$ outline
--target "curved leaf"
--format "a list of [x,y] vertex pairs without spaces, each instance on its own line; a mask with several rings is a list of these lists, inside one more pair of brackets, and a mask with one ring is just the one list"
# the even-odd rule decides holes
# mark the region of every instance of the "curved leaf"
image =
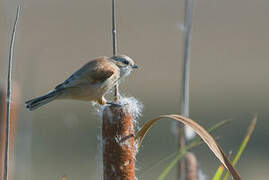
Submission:
[[224,166],[230,173],[235,180],[241,180],[241,178],[239,174],[236,170],[231,164],[229,160],[224,153],[212,136],[207,132],[204,128],[194,121],[188,118],[178,115],[173,114],[169,115],[162,115],[155,118],[146,122],[143,127],[139,130],[135,137],[135,140],[138,140],[138,145],[140,146],[145,136],[154,123],[159,120],[165,118],[169,118],[180,122],[191,127],[202,139],[207,145]]

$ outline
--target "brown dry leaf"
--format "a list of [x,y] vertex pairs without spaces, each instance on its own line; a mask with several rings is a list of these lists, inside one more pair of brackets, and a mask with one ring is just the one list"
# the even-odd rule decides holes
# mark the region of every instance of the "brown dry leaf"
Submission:
[[211,150],[224,166],[230,173],[234,180],[241,180],[241,178],[239,174],[236,170],[231,164],[229,160],[212,136],[207,132],[204,128],[194,121],[188,118],[178,115],[170,114],[172,115],[162,115],[155,118],[146,122],[136,135],[135,140],[138,140],[138,145],[140,146],[142,142],[144,137],[153,124],[157,121],[164,118],[168,118],[176,120],[182,123],[191,127],[202,139],[208,146]]

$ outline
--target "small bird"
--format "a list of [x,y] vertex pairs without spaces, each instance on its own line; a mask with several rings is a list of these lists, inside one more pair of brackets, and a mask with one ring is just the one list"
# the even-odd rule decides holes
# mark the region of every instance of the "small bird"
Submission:
[[138,68],[134,63],[134,61],[129,57],[125,55],[118,55],[120,56],[104,57],[99,57],[87,63],[78,70],[62,83],[55,87],[55,89],[44,95],[33,99],[26,102],[26,108],[31,111],[36,109],[54,100],[59,99],[70,99],[86,101],[93,101],[97,102],[101,105],[110,104],[114,103],[107,102],[104,96],[120,79],[129,75],[134,68]]

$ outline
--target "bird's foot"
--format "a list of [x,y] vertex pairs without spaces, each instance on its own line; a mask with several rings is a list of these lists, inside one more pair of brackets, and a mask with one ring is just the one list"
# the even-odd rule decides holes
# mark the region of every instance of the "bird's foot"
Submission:
[[113,107],[121,107],[122,105],[118,103],[114,102],[107,102],[105,103]]

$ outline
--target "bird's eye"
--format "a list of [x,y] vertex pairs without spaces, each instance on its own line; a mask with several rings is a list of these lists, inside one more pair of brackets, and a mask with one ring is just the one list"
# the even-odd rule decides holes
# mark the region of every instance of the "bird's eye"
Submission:
[[122,63],[126,64],[127,66],[129,63],[129,61],[128,61],[124,59],[123,61],[122,59]]

